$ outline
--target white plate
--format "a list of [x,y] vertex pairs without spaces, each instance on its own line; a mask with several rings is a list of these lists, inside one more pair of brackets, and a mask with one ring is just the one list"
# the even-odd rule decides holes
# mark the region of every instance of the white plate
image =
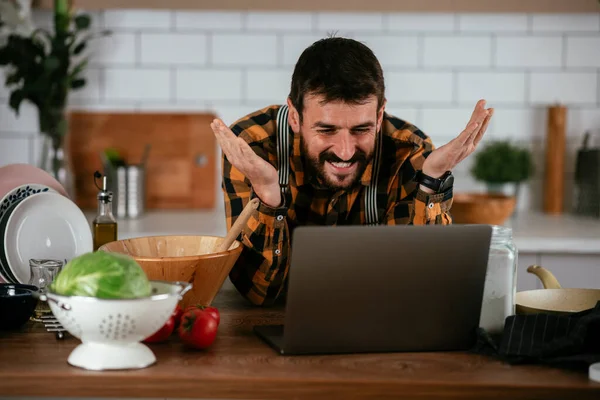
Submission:
[[[3,242],[5,228],[10,213],[15,206],[19,203],[30,196],[45,192],[56,192],[55,190],[46,185],[38,184],[24,184],[14,188],[8,192],[0,200],[0,243]],[[4,247],[0,247],[0,280],[10,283],[16,283],[9,273],[9,268],[6,262],[3,263],[3,258],[5,258]]]
[[20,283],[28,283],[30,278],[29,260],[33,258],[40,259],[70,259],[93,250],[93,242],[91,230],[86,217],[76,204],[69,199],[57,193],[46,192],[29,197],[22,201],[10,215],[6,229],[4,240],[7,261],[10,269]]

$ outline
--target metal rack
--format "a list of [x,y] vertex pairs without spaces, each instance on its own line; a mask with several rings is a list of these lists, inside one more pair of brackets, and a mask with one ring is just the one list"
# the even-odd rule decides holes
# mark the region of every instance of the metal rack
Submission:
[[48,332],[54,332],[57,339],[63,339],[67,331],[59,322],[54,315],[51,314],[46,316],[41,316],[40,318],[45,327]]

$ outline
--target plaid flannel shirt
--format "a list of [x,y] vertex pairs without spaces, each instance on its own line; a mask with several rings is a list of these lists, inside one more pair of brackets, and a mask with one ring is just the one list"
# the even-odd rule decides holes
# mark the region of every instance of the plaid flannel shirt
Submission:
[[[249,219],[239,238],[245,247],[230,274],[230,279],[240,293],[256,305],[271,305],[284,291],[289,268],[291,236],[295,227],[303,225],[354,225],[366,223],[364,197],[366,188],[372,180],[373,162],[368,164],[360,180],[360,184],[348,191],[333,192],[320,187],[315,177],[306,176],[299,135],[294,135],[290,128],[290,164],[289,195],[282,207],[272,208],[262,203]],[[385,113],[380,138],[383,142],[377,189],[378,216],[380,224],[397,225],[451,224],[450,208],[452,201],[452,188],[440,194],[429,194],[421,190],[414,179],[416,170],[421,169],[425,159],[434,147],[429,137],[412,124]],[[276,119],[279,105],[273,105],[252,113],[238,120],[230,127],[235,135],[245,140],[258,156],[278,168]],[[224,194],[227,229],[231,227],[249,200],[255,197],[249,180],[222,155],[222,187]]]

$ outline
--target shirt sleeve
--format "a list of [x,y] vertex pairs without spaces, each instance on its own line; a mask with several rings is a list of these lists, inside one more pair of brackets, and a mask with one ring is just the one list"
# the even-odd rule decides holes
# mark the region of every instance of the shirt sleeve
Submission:
[[[258,209],[252,214],[247,223],[243,228],[238,239],[242,242],[244,248],[229,275],[230,279],[239,292],[251,302],[256,305],[265,305],[272,304],[281,294],[288,271],[288,261],[289,233],[286,220],[287,210],[286,206],[275,208],[260,203]],[[247,178],[222,155],[223,180],[222,187],[224,195],[227,230],[229,231],[248,202],[256,197]]]
[[[397,181],[395,182],[397,189],[395,193],[395,200],[388,209],[384,223],[388,225],[429,225],[433,224],[446,225],[452,224],[452,218],[450,213],[453,197],[453,189],[450,188],[441,193],[430,194],[420,189],[419,184],[415,181],[413,176],[413,178],[401,184]],[[403,171],[409,171],[414,172],[421,169],[426,158],[434,149],[433,145],[430,138],[426,138],[406,161],[409,165],[403,167]],[[396,180],[400,178],[396,176]]]

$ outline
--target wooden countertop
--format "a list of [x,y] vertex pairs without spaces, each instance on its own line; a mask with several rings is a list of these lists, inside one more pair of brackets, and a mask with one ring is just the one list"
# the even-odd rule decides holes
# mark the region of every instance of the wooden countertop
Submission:
[[155,365],[141,370],[106,372],[91,372],[72,367],[65,360],[79,341],[69,336],[60,341],[37,325],[29,324],[20,332],[0,333],[0,396],[10,396],[178,398],[238,398],[285,399],[310,397],[319,399],[339,398],[348,399],[371,398],[486,399],[600,399],[600,384],[588,380],[587,374],[570,372],[541,366],[510,366],[483,356],[463,353],[400,353],[314,356],[280,356],[252,333],[252,325],[282,322],[282,307],[265,309],[250,306],[229,286],[225,286],[213,304],[221,310],[222,319],[217,340],[208,351],[185,351],[175,335],[168,343],[150,346],[159,360]]

